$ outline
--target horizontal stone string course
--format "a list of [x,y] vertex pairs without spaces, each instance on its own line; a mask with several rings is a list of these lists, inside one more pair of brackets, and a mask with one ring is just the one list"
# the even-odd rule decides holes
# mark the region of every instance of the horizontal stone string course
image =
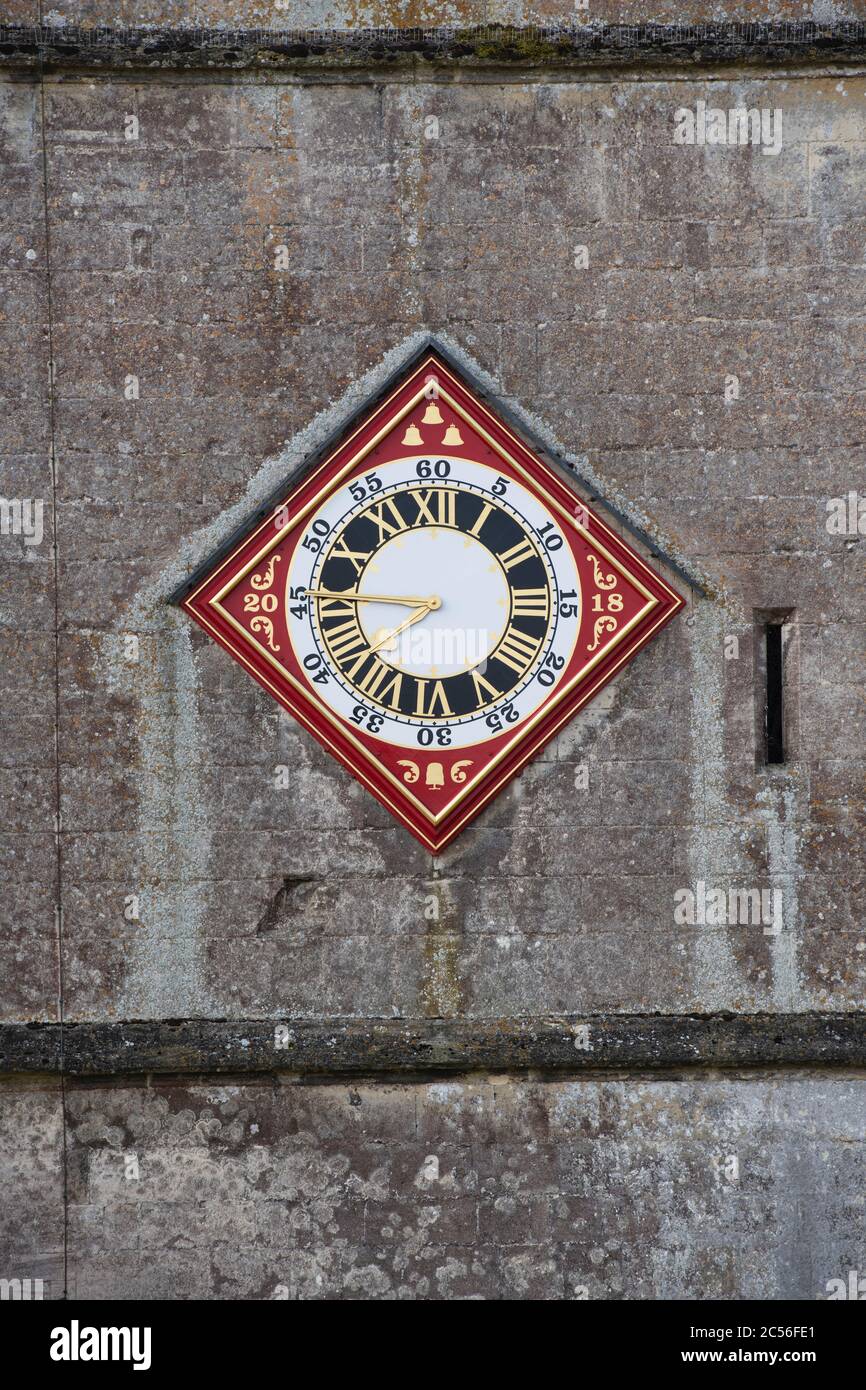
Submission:
[[549,1071],[558,1073],[594,1070],[682,1068],[692,1066],[758,1067],[788,1065],[859,1067],[866,1064],[866,1026],[862,1017],[852,1013],[739,1015],[597,1015],[576,1019],[556,1018],[471,1022],[432,1020],[201,1020],[0,1026],[0,1071],[89,1075],[297,1072],[315,1074],[435,1073]]
[[124,66],[138,58],[152,67],[260,68],[307,60],[338,64],[409,59],[523,67],[669,61],[693,64],[721,59],[742,62],[858,57],[866,51],[866,21],[827,22],[791,21],[772,23],[722,22],[711,24],[580,25],[381,28],[344,30],[279,28],[239,29],[148,27],[144,28],[0,25],[0,65],[30,64]]

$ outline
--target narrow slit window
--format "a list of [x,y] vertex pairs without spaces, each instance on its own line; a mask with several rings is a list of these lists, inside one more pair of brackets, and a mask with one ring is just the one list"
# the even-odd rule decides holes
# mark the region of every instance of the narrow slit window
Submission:
[[784,731],[784,664],[783,623],[767,623],[765,630],[766,642],[766,760],[768,764],[782,764],[785,760]]

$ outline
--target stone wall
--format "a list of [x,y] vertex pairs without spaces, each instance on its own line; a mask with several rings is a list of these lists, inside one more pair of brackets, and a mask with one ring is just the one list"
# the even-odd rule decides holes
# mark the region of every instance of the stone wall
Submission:
[[[168,1299],[397,1298],[659,1299],[824,1298],[827,1283],[863,1266],[862,1159],[865,1090],[860,1079],[779,1076],[701,1081],[616,1079],[548,1083],[510,1078],[420,1084],[284,1085],[196,1081],[133,1086],[109,1082],[71,1090],[66,1098],[69,1289],[72,1298]],[[16,1139],[3,1145],[4,1176],[13,1176],[29,1209],[28,1243],[14,1246],[13,1275],[51,1280],[51,1293],[62,1287],[59,1097],[29,1087],[4,1097]]]
[[[537,53],[430,60],[249,59],[239,70],[51,58],[17,49],[0,76],[3,496],[44,500],[44,540],[1,537],[3,1019],[12,1025],[171,1019],[500,1021],[552,1016],[857,1014],[866,997],[863,919],[866,594],[862,532],[828,529],[828,503],[864,489],[864,73],[860,50],[663,66],[657,57],[610,68]],[[528,1079],[517,1072],[436,1081],[422,1075],[303,1086],[257,1077],[58,1081],[14,1072],[1,1090],[7,1172],[23,1174],[0,1273],[49,1277],[61,1292],[65,1216],[70,1293],[102,1297],[408,1297],[820,1297],[827,1280],[865,1265],[862,1073],[751,1073]],[[686,611],[441,857],[430,857],[166,599],[174,587],[432,330],[577,463],[594,496],[614,503],[696,582]],[[697,104],[781,111],[782,148],[673,145],[674,111]],[[696,884],[780,891],[782,929],[677,925],[673,894]],[[788,611],[789,761],[764,765],[759,676],[761,621]],[[305,6],[265,14],[241,4],[220,22],[355,26],[392,22],[388,8]],[[404,23],[556,22],[574,15],[493,4],[401,12]],[[68,23],[216,24],[206,6],[189,13],[56,5]],[[827,19],[816,6],[663,7],[643,19]],[[5,6],[5,21],[33,24],[32,6]],[[292,767],[290,789],[277,788],[275,766]]]

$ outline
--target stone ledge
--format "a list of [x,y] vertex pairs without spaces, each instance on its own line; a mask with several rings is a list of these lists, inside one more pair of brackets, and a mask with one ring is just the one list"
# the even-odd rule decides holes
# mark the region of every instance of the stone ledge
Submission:
[[89,1076],[152,1073],[188,1074],[229,1072],[237,1074],[287,1072],[316,1075],[493,1072],[568,1072],[712,1067],[823,1066],[855,1067],[866,1065],[866,1017],[854,1013],[737,1015],[600,1015],[483,1021],[337,1019],[318,1022],[290,1020],[201,1020],[59,1024],[0,1024],[0,1072]]
[[735,64],[807,62],[862,58],[866,52],[866,21],[790,22],[553,26],[499,26],[353,29],[349,30],[270,28],[246,29],[143,27],[0,26],[0,65],[37,68],[250,70],[437,64],[490,68],[541,68],[683,64],[694,67],[728,61]]

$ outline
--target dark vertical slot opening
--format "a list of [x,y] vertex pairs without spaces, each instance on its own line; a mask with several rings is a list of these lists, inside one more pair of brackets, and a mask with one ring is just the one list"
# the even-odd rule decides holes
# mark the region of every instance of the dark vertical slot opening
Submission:
[[766,646],[766,759],[768,764],[779,764],[785,761],[784,736],[783,672],[783,625],[779,623],[768,623],[765,628]]

